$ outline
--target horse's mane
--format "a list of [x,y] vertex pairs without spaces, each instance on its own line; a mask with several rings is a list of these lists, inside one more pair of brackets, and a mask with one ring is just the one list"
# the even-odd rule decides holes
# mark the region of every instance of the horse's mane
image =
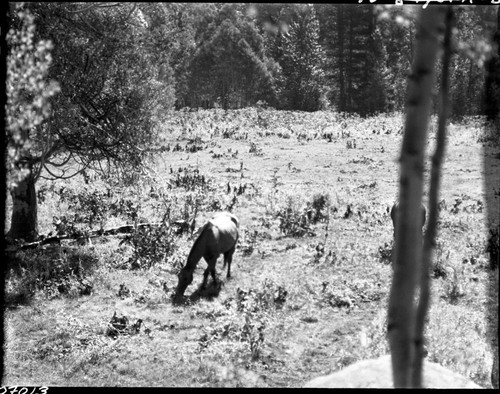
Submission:
[[198,231],[198,235],[192,247],[188,256],[187,262],[189,263],[191,260],[193,254],[197,251],[199,243],[201,242],[202,237],[204,233],[207,229],[207,227],[212,226],[212,223],[209,221],[203,225]]

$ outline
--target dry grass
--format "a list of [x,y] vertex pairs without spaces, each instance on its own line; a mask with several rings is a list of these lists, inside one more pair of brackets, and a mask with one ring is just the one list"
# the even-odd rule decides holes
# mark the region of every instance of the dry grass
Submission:
[[[188,199],[198,198],[205,204],[197,219],[198,226],[212,214],[209,207],[226,207],[233,197],[225,192],[228,185],[253,184],[237,198],[233,211],[241,221],[241,240],[234,257],[231,280],[225,282],[218,297],[185,305],[173,305],[170,298],[179,264],[183,263],[192,242],[186,235],[176,238],[175,254],[145,270],[124,270],[116,267],[132,256],[130,247],[120,246],[116,238],[97,240],[86,251],[99,257],[99,264],[85,276],[93,285],[92,295],[48,297],[38,289],[28,303],[5,310],[6,339],[4,385],[263,387],[299,387],[313,377],[331,372],[361,359],[376,357],[388,352],[385,336],[387,300],[392,268],[381,260],[379,249],[392,242],[392,225],[387,211],[397,194],[401,115],[368,119],[348,118],[343,129],[328,114],[268,113],[270,128],[260,128],[251,122],[253,113],[240,111],[222,120],[222,110],[185,116],[198,116],[190,135],[167,124],[163,143],[170,151],[159,152],[152,180],[116,191],[114,195],[140,202],[140,212],[145,221],[158,222],[168,203],[180,213]],[[432,280],[432,290],[434,295],[427,328],[429,358],[467,376],[484,387],[490,387],[491,354],[487,306],[491,305],[490,277],[485,250],[487,225],[485,193],[492,193],[483,185],[481,144],[477,142],[479,125],[472,123],[453,126],[444,169],[441,197],[447,205],[441,212],[436,257],[450,275]],[[276,213],[288,207],[297,213],[318,194],[329,195],[329,220],[310,225],[311,234],[298,237],[283,236]],[[59,186],[44,185],[51,197],[40,204],[40,232],[50,232],[53,213],[71,215],[71,205],[57,202]],[[187,191],[181,187],[167,188],[179,168],[197,169],[209,179],[212,187],[204,192]],[[132,323],[141,318],[144,324],[139,334],[119,336],[116,340],[106,335],[107,325],[115,311],[127,316]],[[175,144],[185,147],[196,136],[203,149],[193,152],[171,150]],[[205,263],[201,261],[186,295],[194,292],[201,281]],[[105,216],[104,227],[126,223],[125,216]],[[150,196],[151,187],[167,190],[165,201]],[[78,193],[83,184],[74,178],[63,186]],[[332,143],[319,137],[323,125],[330,125]],[[127,297],[117,296],[121,283],[131,291]],[[86,184],[87,190],[107,188],[105,183]],[[217,134],[210,122],[228,132]],[[427,159],[426,182],[429,175]]]

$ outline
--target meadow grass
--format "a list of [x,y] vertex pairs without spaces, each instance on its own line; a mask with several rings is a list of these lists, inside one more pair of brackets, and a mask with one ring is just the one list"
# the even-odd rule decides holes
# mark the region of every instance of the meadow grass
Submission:
[[[300,387],[311,378],[332,372],[361,359],[377,357],[388,352],[386,337],[386,313],[392,270],[384,253],[391,253],[393,230],[388,210],[397,196],[402,114],[364,119],[331,112],[307,113],[264,111],[259,124],[256,110],[227,111],[216,110],[173,114],[149,172],[133,185],[112,186],[97,176],[87,185],[79,178],[51,183],[41,180],[37,186],[45,194],[39,205],[40,233],[53,231],[53,213],[81,229],[108,228],[139,221],[157,223],[169,212],[169,221],[182,220],[197,212],[196,227],[200,226],[216,211],[231,208],[241,222],[239,243],[233,261],[232,278],[225,281],[218,297],[175,306],[170,299],[177,283],[176,274],[184,262],[194,239],[188,234],[174,235],[170,231],[140,233],[130,242],[118,237],[94,238],[91,245],[75,245],[71,241],[19,256],[8,273],[6,283],[4,385],[109,386],[284,387]],[[439,225],[435,258],[443,275],[432,279],[432,300],[426,331],[428,358],[466,376],[483,387],[490,387],[495,296],[491,289],[495,273],[490,271],[486,247],[489,224],[486,210],[488,186],[483,183],[481,129],[479,120],[450,125],[450,141],[443,171]],[[115,313],[127,317],[130,324],[143,321],[140,331],[109,337],[109,322]],[[201,261],[186,295],[193,293],[201,282],[205,263]],[[431,133],[426,159],[425,182],[429,177],[430,154],[434,141]],[[192,126],[181,129],[174,116],[184,117]],[[83,294],[82,282],[92,285],[90,294]]]

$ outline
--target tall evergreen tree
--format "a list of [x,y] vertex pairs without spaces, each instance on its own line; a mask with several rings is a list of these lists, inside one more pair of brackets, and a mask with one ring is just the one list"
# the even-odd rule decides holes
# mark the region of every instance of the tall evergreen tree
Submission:
[[266,56],[263,37],[252,19],[248,16],[244,5],[236,4],[224,4],[207,28],[204,39],[200,41],[196,49],[191,63],[190,94],[191,105],[197,106],[203,103],[208,106],[217,103],[224,108],[243,107],[261,100],[274,102],[274,80],[275,66],[271,59]]
[[324,51],[319,42],[319,24],[314,7],[308,5],[304,5],[296,10],[296,15],[290,24],[288,33],[282,34],[279,44],[282,53],[276,60],[280,63],[283,73],[283,81],[287,88],[282,89],[283,108],[311,111],[317,110],[324,106],[325,80],[324,67],[326,59]]
[[366,115],[386,109],[385,98],[387,71],[385,64],[386,60],[386,54],[381,41],[381,35],[377,29],[373,12],[372,5],[363,7],[346,6],[346,31],[342,32],[346,43],[340,48],[346,48],[342,55],[345,59],[343,72],[346,77],[345,98],[345,105],[344,110],[351,111]]
[[338,25],[343,23],[341,17],[343,10],[343,6],[338,4],[321,3],[314,5],[320,28],[319,35],[319,41],[325,53],[325,63],[324,67],[326,91],[328,102],[338,108],[340,99],[340,87],[342,83],[343,74],[340,71],[340,64],[343,59],[335,57],[337,54],[342,55],[343,51],[337,50],[337,46],[342,44],[342,40],[338,40]]
[[377,26],[381,36],[380,39],[386,51],[386,62],[385,66],[387,70],[386,99],[387,110],[392,111],[400,111],[404,109],[405,103],[408,70],[411,68],[413,53],[412,54],[415,28],[414,18],[412,13],[417,10],[407,9],[390,8],[392,15],[387,11],[383,12],[378,21]]

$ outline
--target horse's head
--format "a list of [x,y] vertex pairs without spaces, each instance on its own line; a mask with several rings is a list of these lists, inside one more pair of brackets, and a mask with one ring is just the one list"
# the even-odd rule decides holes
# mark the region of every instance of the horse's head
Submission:
[[185,289],[192,283],[193,279],[193,273],[183,269],[182,268],[178,275],[178,283],[175,294],[175,298],[179,298],[183,296],[184,294]]
[[[391,220],[392,218],[394,232],[396,228],[397,218],[399,208],[399,204],[397,201],[392,207],[390,212]],[[425,207],[422,203],[421,207],[422,223],[422,230],[424,226],[424,225],[426,221],[426,216],[427,212]]]

